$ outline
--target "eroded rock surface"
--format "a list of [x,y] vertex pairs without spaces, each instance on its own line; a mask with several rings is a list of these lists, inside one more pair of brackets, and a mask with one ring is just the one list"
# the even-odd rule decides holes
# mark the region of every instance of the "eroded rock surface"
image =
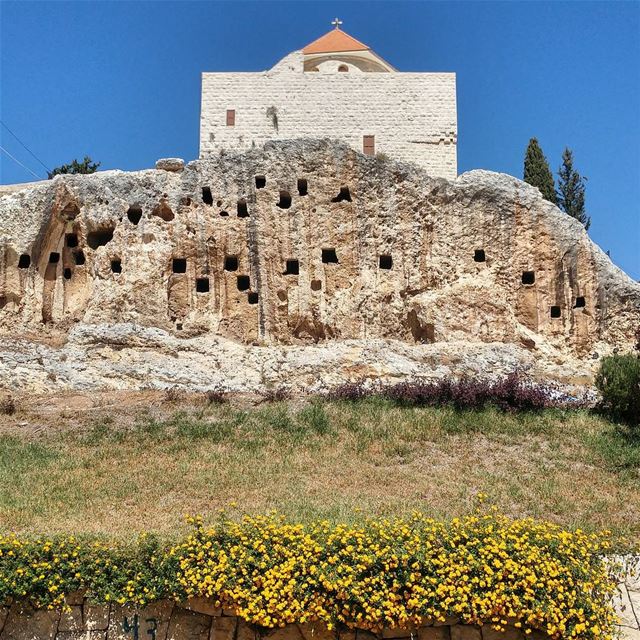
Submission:
[[392,379],[467,373],[491,376],[524,367],[538,378],[548,377],[574,384],[590,383],[600,355],[631,350],[640,318],[640,285],[629,278],[591,241],[581,225],[541,198],[538,190],[510,176],[483,171],[467,172],[453,182],[431,178],[415,166],[362,155],[329,140],[268,143],[263,149],[186,164],[184,170],[107,171],[87,176],[60,176],[19,191],[3,190],[0,196],[0,384],[33,389],[166,386],[251,388],[277,383],[305,387],[364,377]]

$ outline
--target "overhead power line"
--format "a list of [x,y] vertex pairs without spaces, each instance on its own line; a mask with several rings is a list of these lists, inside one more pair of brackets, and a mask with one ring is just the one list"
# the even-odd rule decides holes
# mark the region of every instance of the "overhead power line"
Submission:
[[4,122],[0,120],[0,122],[5,129],[27,150],[30,155],[34,158],[46,169],[49,174],[51,171],[21,140]]
[[15,162],[26,170],[39,180],[40,180],[44,179],[42,177],[38,175],[17,159],[8,152],[5,148],[0,145],[0,150],[4,152],[8,157],[15,161]]

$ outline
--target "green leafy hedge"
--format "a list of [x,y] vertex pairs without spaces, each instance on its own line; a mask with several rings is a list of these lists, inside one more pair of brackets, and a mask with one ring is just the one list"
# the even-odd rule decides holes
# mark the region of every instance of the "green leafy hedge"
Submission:
[[374,630],[413,626],[454,617],[468,624],[486,623],[501,629],[509,619],[525,630],[540,629],[553,638],[611,639],[616,620],[611,604],[617,581],[604,557],[610,547],[607,534],[600,535],[566,531],[554,525],[528,519],[516,520],[491,512],[440,523],[417,513],[408,519],[366,520],[357,525],[333,525],[323,521],[306,525],[291,523],[276,515],[245,517],[239,522],[224,518],[214,526],[206,527],[200,518],[192,518],[192,532],[169,546],[147,534],[131,545],[75,537],[33,538],[10,535],[0,536],[0,601],[29,597],[37,606],[64,607],[66,594],[83,590],[92,601],[145,604],[165,597],[181,601],[191,597],[204,597],[233,610],[247,622],[265,627],[320,621],[332,628],[343,626]]

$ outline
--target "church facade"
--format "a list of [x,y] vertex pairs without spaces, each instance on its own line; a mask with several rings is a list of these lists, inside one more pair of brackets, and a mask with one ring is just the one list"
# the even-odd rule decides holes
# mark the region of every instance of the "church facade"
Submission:
[[457,133],[456,78],[454,73],[400,73],[368,47],[343,31],[336,19],[334,29],[302,49],[291,53],[269,70],[262,72],[203,73],[200,133],[200,158],[228,150],[245,150],[272,140],[304,138],[337,138],[366,155],[384,154],[395,159],[416,163],[433,176],[454,179],[457,174]]

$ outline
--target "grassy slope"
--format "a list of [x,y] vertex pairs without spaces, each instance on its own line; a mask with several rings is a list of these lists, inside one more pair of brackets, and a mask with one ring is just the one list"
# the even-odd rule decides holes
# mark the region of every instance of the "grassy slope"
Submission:
[[83,427],[50,429],[36,438],[0,430],[0,528],[28,532],[97,532],[126,537],[144,529],[173,534],[183,527],[181,516],[190,512],[208,514],[235,501],[241,509],[255,513],[275,508],[296,519],[322,518],[348,520],[358,518],[358,507],[369,515],[394,515],[417,509],[434,516],[448,518],[470,511],[479,492],[488,493],[489,501],[513,516],[532,515],[573,527],[613,529],[617,534],[640,538],[640,446],[617,436],[615,425],[585,412],[548,411],[541,414],[505,414],[492,410],[462,413],[448,408],[400,408],[375,399],[355,403],[270,404],[243,410],[228,405],[192,406],[154,417],[149,411],[119,419],[117,408],[93,416]]

